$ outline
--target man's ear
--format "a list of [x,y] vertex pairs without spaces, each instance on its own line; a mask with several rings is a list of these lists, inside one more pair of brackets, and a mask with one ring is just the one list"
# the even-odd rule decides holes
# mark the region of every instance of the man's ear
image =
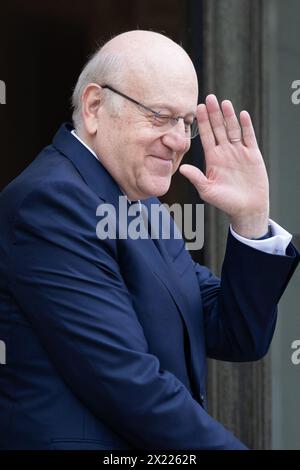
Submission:
[[98,119],[99,109],[102,104],[103,97],[102,96],[102,89],[100,85],[93,83],[89,83],[85,88],[82,95],[82,117],[85,124],[86,131],[91,135],[93,135],[96,133],[98,125]]

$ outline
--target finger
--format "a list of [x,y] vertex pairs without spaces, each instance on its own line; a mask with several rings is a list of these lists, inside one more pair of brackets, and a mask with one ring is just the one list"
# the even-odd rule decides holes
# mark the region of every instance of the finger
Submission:
[[206,189],[208,182],[208,180],[202,171],[196,167],[192,165],[186,164],[182,164],[179,169],[180,173],[184,176],[195,186],[199,193],[200,193]]
[[228,139],[224,121],[224,117],[219,105],[218,101],[215,95],[208,95],[206,99],[206,105],[211,126],[216,139],[217,143],[221,144],[229,141]]
[[200,138],[202,143],[203,148],[205,152],[211,149],[212,148],[216,145],[215,138],[212,130],[207,111],[206,106],[205,104],[200,104],[197,109],[197,118]]
[[227,135],[230,142],[234,143],[234,141],[242,140],[242,131],[232,103],[228,100],[224,100],[221,105],[226,125]]
[[240,121],[242,126],[242,130],[243,138],[245,145],[249,148],[257,148],[258,146],[256,138],[255,133],[249,113],[246,111],[242,111],[240,114]]

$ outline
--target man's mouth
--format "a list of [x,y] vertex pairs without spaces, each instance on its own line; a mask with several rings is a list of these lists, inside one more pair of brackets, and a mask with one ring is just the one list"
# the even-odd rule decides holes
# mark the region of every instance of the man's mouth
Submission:
[[173,160],[172,158],[168,157],[161,156],[157,155],[153,155],[151,154],[150,156],[158,160],[163,164],[172,164]]

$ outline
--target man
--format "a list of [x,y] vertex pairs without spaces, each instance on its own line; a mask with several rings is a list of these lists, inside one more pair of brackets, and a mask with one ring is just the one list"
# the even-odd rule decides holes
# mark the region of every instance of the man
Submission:
[[[1,289],[0,338],[6,343],[6,364],[0,368],[0,442],[3,449],[122,449],[130,448],[165,449],[245,449],[244,445],[207,413],[205,399],[205,356],[228,361],[247,361],[260,359],[267,351],[274,331],[277,304],[298,262],[298,255],[287,232],[269,219],[268,179],[248,113],[242,111],[239,122],[230,101],[224,101],[221,108],[213,94],[197,107],[197,79],[193,65],[183,49],[164,36],[148,31],[132,31],[113,38],[89,61],[79,78],[73,96],[75,129],[70,125],[62,126],[50,146],[46,147],[29,167],[4,190],[1,196]],[[118,206],[119,198],[126,195],[128,202],[139,201],[147,208],[159,204],[157,197],[165,194],[197,130],[196,115],[206,160],[206,175],[191,165],[182,165],[179,171],[194,184],[202,199],[227,213],[231,223],[221,282],[208,269],[193,262],[181,239],[123,238]],[[105,203],[116,207],[116,237],[96,237],[97,213]]]

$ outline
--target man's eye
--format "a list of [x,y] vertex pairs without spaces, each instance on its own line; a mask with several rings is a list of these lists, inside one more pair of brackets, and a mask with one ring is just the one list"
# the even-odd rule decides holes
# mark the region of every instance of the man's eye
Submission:
[[167,124],[170,120],[170,116],[166,115],[156,114],[154,115],[153,116],[153,121],[155,125],[160,126]]

